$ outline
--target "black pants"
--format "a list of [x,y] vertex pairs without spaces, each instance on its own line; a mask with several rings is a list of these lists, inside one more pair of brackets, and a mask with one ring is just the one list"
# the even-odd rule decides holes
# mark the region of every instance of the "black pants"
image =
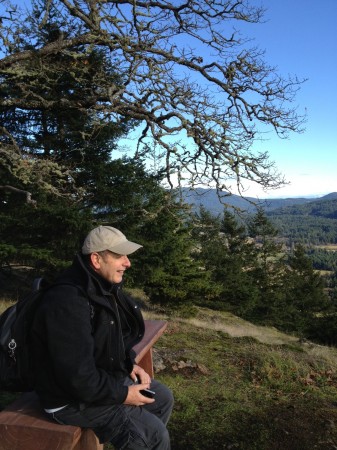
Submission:
[[82,428],[91,428],[98,437],[101,443],[110,442],[119,450],[170,450],[170,441],[168,432],[166,426],[170,416],[173,406],[173,397],[171,392],[167,387],[155,380],[152,380],[150,388],[156,392],[155,402],[144,406],[113,405],[107,406],[87,406],[84,404],[71,404],[61,410],[54,413],[50,414],[58,423],[78,426]]

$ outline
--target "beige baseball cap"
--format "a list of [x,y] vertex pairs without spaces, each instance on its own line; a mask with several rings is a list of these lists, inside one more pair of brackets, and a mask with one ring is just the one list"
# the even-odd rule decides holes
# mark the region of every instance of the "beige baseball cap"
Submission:
[[86,255],[94,252],[98,252],[108,250],[121,255],[127,255],[132,253],[142,247],[142,246],[136,243],[127,240],[126,236],[122,232],[115,228],[108,226],[100,226],[91,230],[85,239],[82,248],[82,254]]

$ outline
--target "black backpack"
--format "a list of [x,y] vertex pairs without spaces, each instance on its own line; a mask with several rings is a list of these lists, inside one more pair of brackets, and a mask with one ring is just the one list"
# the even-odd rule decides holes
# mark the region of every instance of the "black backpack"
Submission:
[[30,347],[30,332],[36,310],[38,305],[46,290],[51,286],[43,278],[39,278],[34,281],[32,291],[26,296],[15,304],[6,309],[0,316],[0,389],[7,391],[18,391],[16,392],[30,391],[34,389],[34,376],[32,358]]

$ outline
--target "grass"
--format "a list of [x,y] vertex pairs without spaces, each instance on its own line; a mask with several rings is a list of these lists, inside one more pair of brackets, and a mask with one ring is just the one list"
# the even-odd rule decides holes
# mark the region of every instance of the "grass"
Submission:
[[[329,450],[337,448],[337,349],[315,345],[309,342],[300,342],[296,337],[283,334],[272,328],[254,326],[230,314],[198,308],[193,317],[179,317],[176,311],[173,316],[163,310],[158,311],[154,307],[144,313],[147,318],[166,318],[169,322],[167,330],[157,343],[154,352],[155,360],[160,359],[166,368],[156,373],[156,378],[169,386],[175,395],[175,406],[169,426],[172,442],[172,450],[218,450],[225,449],[248,450]],[[12,400],[3,394],[0,398],[2,406]],[[104,449],[109,450],[111,446],[105,444]]]
[[[168,329],[158,343],[156,351],[160,354],[166,365],[166,369],[155,376],[171,387],[177,400],[169,426],[173,450],[215,449],[270,450],[330,449],[337,448],[337,381],[337,350],[317,346],[314,354],[312,345],[295,344],[292,337],[289,344],[262,343],[251,337],[232,337],[227,333],[213,328],[210,321],[208,328],[184,321],[170,319]],[[187,365],[181,369],[177,369],[177,361],[184,361]],[[217,319],[218,327],[223,320],[220,312]]]

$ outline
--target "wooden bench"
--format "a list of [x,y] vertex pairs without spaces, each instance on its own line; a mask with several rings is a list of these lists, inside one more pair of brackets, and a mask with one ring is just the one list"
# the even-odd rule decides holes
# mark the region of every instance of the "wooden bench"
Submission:
[[[43,411],[34,392],[24,393],[24,394],[3,410],[0,414],[0,450],[103,450],[103,445],[101,445],[92,430],[88,429],[82,429],[78,427],[61,425],[49,419]],[[154,344],[164,332],[167,326],[167,321],[145,320],[145,334],[141,342],[134,347],[137,355],[136,362],[153,377],[154,375],[152,353],[152,348]]]

